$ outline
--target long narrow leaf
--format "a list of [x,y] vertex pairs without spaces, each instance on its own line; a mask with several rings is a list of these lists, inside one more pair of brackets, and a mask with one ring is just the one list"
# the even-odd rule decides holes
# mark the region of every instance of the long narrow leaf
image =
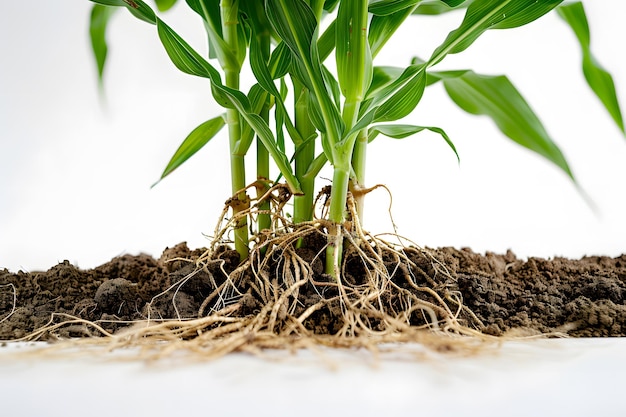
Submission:
[[94,4],[92,8],[90,19],[90,36],[92,49],[96,62],[97,67],[99,84],[102,86],[103,80],[103,76],[108,50],[106,39],[106,32],[110,18],[116,9],[112,7]]
[[425,71],[422,70],[407,83],[384,102],[375,112],[375,122],[386,121],[396,121],[410,114],[416,107],[423,95],[426,84],[426,78]]
[[[153,10],[141,0],[124,0],[123,5],[127,7],[131,13],[140,19],[156,25],[159,37],[168,55],[177,68],[186,73],[210,79],[214,97],[219,104],[227,108],[236,108],[242,117],[254,130],[270,153],[280,171],[283,173],[288,184],[294,193],[301,193],[299,183],[293,173],[287,157],[276,145],[276,140],[268,125],[259,115],[252,112],[248,98],[240,91],[229,88],[223,85],[218,71],[210,64],[162,20],[157,18]],[[116,0],[91,0],[100,3],[109,4]]]
[[141,0],[89,0],[95,3],[109,6],[113,6],[126,7],[129,11],[132,14],[139,19],[151,24],[156,24],[156,15],[152,9],[146,3]]
[[315,15],[307,3],[302,0],[266,0],[266,9],[269,20],[281,39],[286,43],[293,53],[294,61],[292,73],[311,90],[310,98],[312,106],[312,113],[311,120],[319,130],[326,133],[325,139],[331,141],[332,147],[339,142],[344,129],[344,125],[337,107],[333,102],[331,95],[326,88],[322,67],[317,47],[317,23]]
[[415,7],[398,10],[400,11],[386,15],[374,15],[371,20],[368,39],[370,46],[372,57],[376,57],[379,52],[406,19],[410,16]]
[[573,30],[578,40],[582,50],[582,64],[583,72],[588,84],[602,103],[622,132],[626,133],[622,114],[616,93],[614,82],[612,76],[600,64],[591,52],[590,39],[590,32],[585,12],[582,3],[578,2],[562,6],[557,9],[558,13],[563,19]]
[[454,72],[431,74],[442,80],[449,96],[458,106],[469,113],[477,115],[485,115],[491,118],[501,131],[512,140],[546,158],[560,168],[574,181],[574,177],[566,160],[560,149],[551,138],[534,112],[512,83],[504,76],[490,76],[477,74],[472,71]]
[[161,40],[168,54],[177,67],[183,71],[195,75],[211,79],[214,98],[225,107],[231,106],[237,109],[244,120],[252,127],[263,143],[294,193],[301,193],[299,183],[294,175],[286,155],[276,146],[276,140],[267,123],[258,114],[254,113],[246,96],[239,91],[226,87],[222,83],[218,72],[165,23],[159,19],[157,26]]
[[402,10],[411,9],[422,1],[420,0],[374,0],[370,2],[368,10],[371,14],[380,16],[389,15],[397,12]]
[[404,139],[426,130],[439,134],[446,142],[456,156],[458,162],[460,163],[460,158],[455,146],[447,134],[443,129],[436,127],[419,126],[399,124],[384,124],[382,125],[375,125],[368,129],[368,142],[372,142],[379,134],[395,139]]
[[214,137],[218,134],[225,124],[225,115],[222,115],[209,120],[196,127],[184,140],[172,157],[163,172],[159,180],[153,186],[157,185],[164,178],[180,166],[210,141]]
[[492,28],[511,28],[526,24],[540,17],[551,10],[563,1],[561,0],[475,0],[468,8],[464,19],[459,28],[449,33],[443,44],[436,49],[429,60],[429,66],[433,66],[442,60],[446,55],[461,52],[471,45],[485,31]]
[[472,0],[434,0],[430,1],[424,1],[420,3],[418,7],[414,12],[414,14],[427,15],[437,15],[447,13],[461,7],[468,7]]

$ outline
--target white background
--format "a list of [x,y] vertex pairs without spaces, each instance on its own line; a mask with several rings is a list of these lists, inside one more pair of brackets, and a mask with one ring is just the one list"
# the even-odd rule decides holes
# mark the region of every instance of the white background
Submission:
[[[87,33],[90,4],[87,0],[4,2],[0,18],[0,263],[12,271],[46,269],[65,258],[85,268],[100,264],[119,254],[146,252],[158,257],[164,248],[186,240],[191,247],[204,246],[229,193],[226,136],[211,143],[168,179],[150,189],[181,140],[197,125],[221,111],[211,100],[208,82],[177,72],[161,48],[154,27],[138,21],[125,12],[115,15],[109,31],[110,51],[105,81],[105,99],[100,98]],[[455,108],[440,88],[429,89],[420,107],[405,122],[443,127],[456,144],[461,157],[460,167],[442,139],[426,134],[402,141],[379,139],[370,148],[368,182],[388,184],[393,193],[393,214],[401,234],[424,246],[467,246],[479,252],[513,250],[520,256],[581,256],[587,254],[620,255],[626,247],[626,141],[584,83],[580,69],[580,51],[570,30],[554,13],[522,29],[489,32],[466,52],[443,61],[442,69],[470,68],[485,74],[507,74],[527,99],[567,157],[579,182],[598,207],[595,215],[567,177],[549,163],[502,137],[488,119],[467,116]],[[626,104],[626,64],[623,60],[626,3],[616,0],[596,0],[585,3],[592,31],[592,47],[599,60],[615,76],[620,100]],[[405,65],[414,54],[425,58],[463,18],[461,13],[437,19],[417,19],[398,33],[391,48],[379,56],[376,64]],[[163,18],[201,51],[205,47],[201,24],[182,2]],[[392,231],[386,212],[389,197],[382,191],[369,196],[365,227],[374,232]]]

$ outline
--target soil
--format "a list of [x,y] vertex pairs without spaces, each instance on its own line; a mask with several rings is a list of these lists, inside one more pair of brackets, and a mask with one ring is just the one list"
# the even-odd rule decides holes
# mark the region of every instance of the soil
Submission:
[[[524,334],[561,332],[573,337],[626,336],[626,254],[616,257],[590,256],[575,260],[560,258],[549,259],[531,258],[522,261],[513,252],[477,254],[469,249],[442,248],[425,250],[433,257],[425,256],[424,250],[409,248],[403,252],[411,262],[399,265],[390,259],[385,261],[394,286],[391,291],[409,292],[426,285],[442,293],[459,295],[466,308],[459,314],[459,321],[488,335],[502,335],[521,330]],[[20,339],[51,322],[52,313],[56,313],[55,321],[63,320],[61,313],[100,323],[107,331],[115,331],[126,326],[125,322],[153,318],[194,318],[215,310],[219,298],[222,307],[228,305],[228,299],[211,296],[237,266],[238,256],[234,251],[222,247],[215,255],[214,260],[198,270],[195,262],[206,249],[190,250],[184,242],[165,250],[159,260],[145,254],[120,256],[94,269],[82,270],[65,261],[44,272],[11,272],[0,268],[0,340]],[[302,313],[309,306],[332,297],[337,287],[322,285],[331,281],[323,273],[322,262],[311,249],[295,249],[299,257],[308,261],[313,275],[309,283],[298,290],[292,314]],[[233,297],[239,303],[237,315],[257,314],[263,307],[263,294],[248,271],[243,276]],[[334,334],[344,326],[337,305],[328,304],[307,317],[302,324],[316,334]],[[358,287],[365,268],[359,258],[346,256],[344,280],[346,286]],[[97,336],[89,326],[68,325],[55,330],[55,337]],[[269,273],[285,277],[285,264],[278,258],[269,263]],[[380,302],[396,312],[401,307],[392,295]],[[425,323],[422,311],[409,316],[412,325],[420,326]],[[406,284],[408,276],[416,285]],[[432,295],[425,293],[421,297],[432,299]]]

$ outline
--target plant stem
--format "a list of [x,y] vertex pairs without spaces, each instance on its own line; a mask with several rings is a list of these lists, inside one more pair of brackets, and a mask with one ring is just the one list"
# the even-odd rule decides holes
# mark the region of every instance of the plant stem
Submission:
[[[269,191],[269,185],[268,181],[270,177],[270,156],[268,151],[263,144],[261,140],[257,136],[256,143],[257,177],[257,184],[256,189],[258,200]],[[258,232],[271,228],[270,201],[259,201],[259,207],[260,211],[257,222]],[[270,37],[269,30],[258,34],[263,55],[266,62],[269,60],[270,52]],[[269,114],[270,106],[269,95],[260,115],[266,122],[269,121]]]
[[[229,134],[231,171],[231,188],[234,199],[231,205],[234,217],[238,216],[241,212],[249,208],[249,200],[245,190],[246,184],[244,155],[234,153],[241,138],[240,116],[237,110],[228,108],[226,116]],[[238,0],[221,0],[222,31],[224,40],[235,57],[239,47],[238,36]],[[241,216],[237,221],[234,227],[235,248],[240,256],[240,260],[247,259],[249,252],[249,243],[247,221],[247,216]],[[235,89],[239,89],[240,66],[230,67],[224,67],[225,75],[225,85]]]
[[355,177],[351,183],[351,190],[355,199],[356,208],[359,217],[359,221],[363,224],[364,212],[364,195],[360,191],[365,188],[365,183],[366,161],[368,141],[367,129],[363,129],[359,133],[356,140],[352,155],[352,165]]
[[342,227],[345,216],[349,177],[349,167],[342,167],[336,165],[334,169],[329,214],[329,220],[331,224],[329,232],[328,245],[326,249],[326,261],[325,272],[338,279],[340,272],[341,257],[343,248],[343,238]]
[[[353,0],[340,3],[337,17],[336,60],[338,68],[339,81],[345,100],[341,116],[345,127],[345,131],[349,132],[356,123],[361,103],[371,80],[372,68],[371,56],[367,37],[368,21],[368,0]],[[326,252],[326,272],[330,274],[337,279],[339,275],[342,250],[342,229],[345,216],[349,177],[354,148],[357,137],[356,133],[350,137],[342,138],[342,144],[335,143],[333,159],[334,166],[333,183],[330,200],[329,220],[333,223],[329,232],[329,245]]]
[[[300,183],[303,195],[298,195],[294,197],[294,223],[299,223],[309,221],[313,219],[313,202],[315,182],[315,178],[306,175],[315,157],[315,141],[311,140],[304,143],[296,144],[298,149],[295,158],[295,173],[296,177]],[[294,93],[297,98],[295,105],[295,127],[304,141],[316,134],[316,130],[309,118],[308,111],[308,98],[309,92],[303,84],[295,79],[293,81],[294,89]]]

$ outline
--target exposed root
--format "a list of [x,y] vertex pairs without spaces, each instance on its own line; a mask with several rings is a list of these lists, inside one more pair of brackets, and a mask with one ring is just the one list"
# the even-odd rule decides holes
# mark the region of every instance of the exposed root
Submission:
[[8,314],[3,317],[0,319],[0,323],[4,322],[4,321],[9,319],[15,312],[17,307],[17,291],[14,284],[11,283],[3,285],[0,285],[0,289],[5,288],[10,288],[12,291],[12,305],[11,309]]
[[[479,342],[500,340],[480,333],[483,323],[463,305],[460,294],[447,287],[437,274],[453,279],[446,268],[426,250],[408,242],[395,234],[389,234],[399,243],[391,243],[381,237],[368,234],[356,221],[343,228],[344,251],[340,274],[337,281],[323,273],[323,268],[329,223],[321,219],[295,225],[282,212],[290,196],[286,186],[276,185],[239,215],[253,218],[262,212],[258,209],[260,201],[271,201],[271,227],[252,237],[255,243],[248,259],[232,271],[227,271],[221,256],[233,225],[238,224],[239,217],[228,218],[228,207],[222,212],[210,249],[196,260],[196,268],[153,299],[145,313],[146,320],[134,322],[124,330],[113,333],[106,330],[103,322],[92,322],[56,314],[48,325],[21,340],[50,339],[61,326],[71,326],[91,337],[73,340],[72,345],[106,346],[111,349],[139,347],[143,358],[155,359],[180,350],[191,352],[207,359],[216,358],[234,351],[260,352],[266,349],[295,349],[322,346],[349,348],[365,348],[375,353],[382,344],[417,342],[439,351],[463,353],[473,351]],[[197,317],[184,317],[176,306],[176,296],[183,285],[201,271],[219,271],[219,274],[205,273],[212,290],[201,305]],[[171,320],[154,315],[152,305],[156,300],[171,293],[176,317]],[[354,202],[350,197],[348,207],[355,219]],[[425,273],[423,265],[430,265],[435,275]]]

